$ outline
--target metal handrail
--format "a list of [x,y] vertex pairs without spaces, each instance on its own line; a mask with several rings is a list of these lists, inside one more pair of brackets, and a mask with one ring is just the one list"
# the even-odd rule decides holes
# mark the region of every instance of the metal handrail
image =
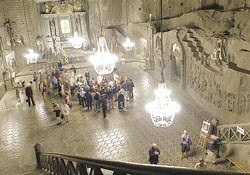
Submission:
[[[181,167],[172,166],[152,165],[133,163],[127,162],[113,161],[97,159],[89,158],[82,157],[56,153],[44,153],[41,151],[42,149],[40,144],[36,144],[34,147],[35,149],[37,164],[37,168],[43,169],[50,172],[54,174],[63,175],[103,175],[102,169],[113,171],[113,175],[125,175],[129,174],[134,175],[243,175],[248,173],[242,173],[221,171],[217,171],[199,170]],[[90,167],[90,173],[86,170]]]

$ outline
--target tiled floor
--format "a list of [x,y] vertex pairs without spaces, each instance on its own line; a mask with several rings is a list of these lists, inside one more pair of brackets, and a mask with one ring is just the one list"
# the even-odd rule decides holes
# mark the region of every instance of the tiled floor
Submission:
[[[176,88],[173,92],[173,96],[181,105],[181,112],[176,117],[173,124],[168,128],[160,128],[154,127],[149,116],[145,111],[145,104],[154,98],[152,90],[157,86],[157,82],[160,77],[156,78],[156,76],[143,71],[135,63],[124,65],[119,72],[121,75],[127,75],[133,79],[135,83],[135,98],[134,102],[128,103],[125,111],[120,113],[117,109],[110,111],[106,119],[103,119],[102,113],[95,113],[92,111],[82,111],[76,100],[74,101],[72,115],[68,124],[57,126],[57,122],[51,109],[51,101],[55,100],[51,96],[45,104],[40,96],[36,95],[36,106],[29,108],[25,103],[20,106],[15,106],[15,97],[14,92],[8,92],[6,96],[0,102],[1,109],[0,113],[1,117],[0,128],[0,169],[3,174],[20,174],[35,168],[35,159],[33,146],[38,142],[43,144],[47,152],[56,152],[96,158],[143,163],[148,163],[148,150],[152,142],[157,143],[161,149],[160,164],[173,166],[194,167],[195,163],[205,154],[195,148],[203,119],[198,115],[194,115],[191,107],[192,101],[185,96],[181,95]],[[187,129],[192,137],[193,143],[191,152],[192,156],[187,160],[181,161],[180,157],[180,139],[183,129]],[[226,170],[226,165],[208,165],[209,169]]]

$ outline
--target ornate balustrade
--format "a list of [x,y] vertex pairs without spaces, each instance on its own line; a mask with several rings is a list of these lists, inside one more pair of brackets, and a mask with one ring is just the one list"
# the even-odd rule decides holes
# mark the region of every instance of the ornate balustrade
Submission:
[[42,169],[52,174],[61,175],[104,175],[107,171],[111,171],[113,175],[128,175],[126,174],[135,175],[239,175],[243,173],[217,171],[213,171],[197,170],[179,167],[167,166],[158,166],[142,164],[113,161],[104,160],[87,158],[56,153],[46,153],[42,152],[41,145],[36,143],[35,149],[37,164],[37,168]]
[[[226,125],[221,125],[217,127],[217,135],[221,140],[222,142],[231,143],[249,143],[250,145],[250,123],[246,123],[242,124],[238,124]],[[244,134],[242,134],[237,131],[237,126],[244,129]]]

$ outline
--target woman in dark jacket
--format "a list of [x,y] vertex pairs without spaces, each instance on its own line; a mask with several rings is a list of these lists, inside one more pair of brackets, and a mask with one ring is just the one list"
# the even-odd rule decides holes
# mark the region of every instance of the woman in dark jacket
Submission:
[[125,105],[125,101],[124,96],[121,92],[119,92],[118,99],[118,108],[120,113],[123,109]]
[[89,92],[88,90],[85,95],[86,100],[87,104],[88,110],[91,109],[92,109],[92,96]]

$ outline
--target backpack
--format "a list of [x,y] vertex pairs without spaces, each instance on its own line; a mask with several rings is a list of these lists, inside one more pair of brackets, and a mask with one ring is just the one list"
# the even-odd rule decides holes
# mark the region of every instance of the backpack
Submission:
[[99,94],[97,92],[94,96],[94,100],[99,100]]

